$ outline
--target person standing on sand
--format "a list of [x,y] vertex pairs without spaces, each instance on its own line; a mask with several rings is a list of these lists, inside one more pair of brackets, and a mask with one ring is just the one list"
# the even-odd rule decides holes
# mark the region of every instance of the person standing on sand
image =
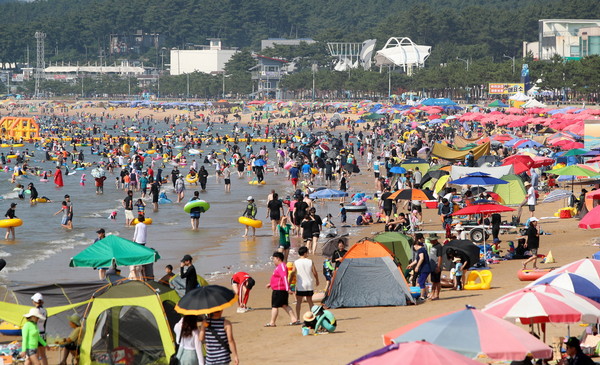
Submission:
[[236,343],[233,336],[232,325],[230,321],[222,317],[223,310],[209,314],[204,319],[200,331],[200,340],[205,343],[206,354],[205,361],[205,365],[226,365],[232,363],[235,365],[239,365]]
[[271,306],[271,320],[263,327],[276,327],[276,321],[278,316],[279,308],[283,308],[288,314],[291,320],[290,325],[297,325],[301,324],[293,310],[288,306],[288,295],[294,293],[290,290],[290,286],[288,280],[288,271],[284,259],[283,253],[279,252],[274,252],[272,256],[272,261],[275,266],[275,268],[270,280],[266,287],[272,289]]
[[430,268],[431,270],[430,279],[432,286],[430,300],[438,300],[441,290],[441,281],[442,259],[442,246],[439,242],[439,237],[434,233],[429,235],[429,239],[431,243],[431,247],[429,251],[430,261]]
[[198,287],[199,285],[197,277],[196,269],[192,263],[192,258],[189,254],[185,254],[181,261],[180,268],[180,277],[185,280],[186,285],[185,292],[186,294],[190,291]]
[[528,259],[522,263],[522,269],[525,270],[528,263],[533,261],[533,269],[536,270],[538,269],[537,264],[537,255],[539,247],[539,243],[540,239],[539,237],[538,220],[535,216],[529,219],[529,225],[527,229],[527,241],[524,247],[529,250],[532,256]]
[[38,345],[46,346],[45,340],[41,337],[36,323],[40,320],[45,320],[46,318],[40,311],[38,308],[31,308],[29,312],[23,316],[27,319],[22,328],[22,351],[20,355],[25,358],[25,365],[40,365],[42,364],[38,356]]
[[313,261],[308,258],[309,250],[306,246],[301,246],[298,251],[300,258],[293,263],[293,271],[296,275],[296,317],[300,319],[300,311],[304,297],[309,305],[309,310],[313,305],[312,297],[314,293],[314,288],[319,286],[318,274]]
[[407,264],[407,269],[413,269],[415,274],[413,274],[417,276],[417,282],[420,289],[420,296],[419,300],[424,301],[427,297],[427,291],[426,284],[427,278],[431,272],[429,256],[423,242],[420,240],[415,240],[413,247],[413,250],[416,251],[416,259],[412,261],[408,266]]

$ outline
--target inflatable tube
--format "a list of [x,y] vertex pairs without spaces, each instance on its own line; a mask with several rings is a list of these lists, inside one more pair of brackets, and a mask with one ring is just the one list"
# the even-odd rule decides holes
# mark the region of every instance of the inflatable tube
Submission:
[[411,295],[414,299],[416,299],[420,297],[420,287],[410,287],[410,291]]
[[12,144],[12,147],[24,147],[24,144]]
[[256,228],[261,228],[262,226],[262,221],[258,220],[256,220],[246,217],[239,217],[238,222],[243,225],[245,225]]
[[7,155],[6,158],[9,159],[13,159],[17,157],[17,155],[15,154],[11,155]]
[[22,335],[21,330],[20,328],[10,323],[6,322],[2,322],[0,325],[0,333],[7,336],[20,336]]
[[264,185],[267,183],[264,180],[259,183],[258,180],[251,180],[253,181],[249,181],[248,184],[253,185]]
[[294,161],[290,160],[284,165],[284,169],[289,170],[293,165]]
[[161,204],[169,204],[173,202],[169,199],[163,198],[159,198],[159,199],[158,203]]
[[0,228],[5,228],[22,226],[23,222],[21,219],[17,218],[14,218],[12,219],[4,219],[0,220]]
[[[146,217],[143,223],[147,225],[151,225],[153,221],[152,218],[150,218]],[[137,218],[135,218],[135,219],[131,221],[131,225],[135,225],[139,222]]]
[[311,173],[315,175],[317,175],[319,172],[320,171],[316,168],[311,168]]
[[191,155],[195,155],[200,154],[201,151],[196,149],[191,149],[187,152]]
[[188,202],[183,208],[186,213],[190,213],[191,209],[196,208],[194,207],[199,207],[204,209],[204,213],[210,209],[210,204],[207,202],[203,200],[193,200],[195,201]]
[[189,183],[195,183],[198,181],[198,177],[197,173],[192,179],[192,176],[189,174],[187,174],[185,180]]
[[86,170],[86,168],[84,167],[79,167],[75,168],[75,170]]
[[0,147],[5,148],[11,147],[11,145],[9,144],[0,144]]
[[129,144],[124,144],[121,149],[123,153],[127,154],[130,153],[131,148]]
[[42,178],[38,181],[43,182],[47,182],[50,180]]
[[520,281],[532,281],[536,280],[552,271],[552,269],[539,269],[535,270],[531,269],[526,269],[524,270],[519,270],[517,275]]
[[155,154],[156,152],[156,150],[147,150],[146,153],[150,155]]
[[367,206],[365,205],[345,205],[344,208],[345,208],[347,212],[363,212],[368,210]]
[[35,202],[40,203],[46,203],[50,202],[50,200],[46,198],[37,198],[36,197]]

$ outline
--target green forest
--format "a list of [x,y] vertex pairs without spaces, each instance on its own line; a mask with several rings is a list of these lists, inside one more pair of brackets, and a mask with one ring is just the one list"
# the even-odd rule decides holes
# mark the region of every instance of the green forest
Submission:
[[[240,95],[252,92],[253,87],[248,70],[254,64],[250,51],[260,49],[260,40],[268,38],[313,38],[319,43],[294,47],[279,46],[265,51],[264,55],[297,60],[298,72],[287,76],[281,85],[287,90],[302,92],[311,89],[314,76],[316,90],[333,90],[327,96],[343,97],[346,91],[381,94],[399,93],[409,90],[431,90],[468,98],[474,89],[491,82],[519,82],[519,71],[523,63],[529,64],[532,81],[540,80],[537,86],[550,89],[566,89],[574,93],[590,94],[600,92],[600,57],[591,57],[578,61],[564,62],[559,58],[545,63],[521,58],[522,41],[537,41],[538,20],[552,18],[600,18],[600,0],[374,0],[370,1],[342,0],[326,2],[319,0],[223,0],[216,2],[197,0],[38,0],[30,2],[0,1],[0,62],[21,62],[35,59],[35,31],[46,32],[46,62],[116,62],[124,58],[143,61],[144,65],[158,68],[169,62],[167,49],[207,43],[206,38],[219,36],[226,47],[239,47],[242,51],[225,68],[230,76],[225,83],[220,77],[196,73],[188,76],[161,76],[161,81],[149,89],[156,94],[176,96],[216,97],[223,94]],[[332,72],[332,60],[327,54],[325,41],[361,41],[376,37],[379,50],[390,36],[409,37],[417,43],[432,46],[432,52],[424,67],[410,76],[401,73],[354,70],[347,72]],[[135,82],[105,77],[97,79],[85,79],[77,85],[46,81],[43,86],[46,90],[60,94],[122,94],[140,92]],[[107,52],[110,34],[129,34],[140,30],[145,33],[160,33],[162,44],[141,54],[132,53],[112,56]],[[321,68],[313,75],[310,66],[316,62]],[[470,60],[469,72],[459,58]],[[31,85],[25,83],[25,91],[30,91]]]
[[[596,0],[375,0],[368,1],[350,0],[323,1],[319,0],[225,0],[215,1],[193,0],[37,0],[31,2],[11,2],[0,4],[0,61],[13,62],[25,60],[28,46],[32,55],[35,49],[34,32],[39,31],[47,33],[46,52],[49,61],[98,60],[101,51],[107,48],[109,34],[131,33],[138,30],[161,34],[166,48],[184,48],[190,44],[206,44],[206,37],[221,37],[226,46],[258,49],[261,40],[270,37],[310,37],[320,41],[361,41],[371,38],[378,38],[379,48],[391,36],[409,37],[418,43],[432,46],[434,51],[430,63],[448,62],[457,56],[476,58],[519,54],[522,40],[531,41],[536,40],[538,20],[546,18],[600,18],[600,2]],[[148,63],[158,63],[157,50],[152,54],[143,55]]]

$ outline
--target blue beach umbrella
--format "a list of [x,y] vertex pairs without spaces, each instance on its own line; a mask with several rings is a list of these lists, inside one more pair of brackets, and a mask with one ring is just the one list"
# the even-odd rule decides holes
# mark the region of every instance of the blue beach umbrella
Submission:
[[600,303],[600,289],[599,285],[579,275],[572,273],[561,273],[555,275],[545,276],[533,282],[530,286],[541,284],[547,284],[567,290],[583,296]]
[[402,174],[406,173],[407,170],[404,168],[400,166],[393,166],[390,170],[391,173],[396,174]]
[[265,160],[261,159],[257,159],[254,163],[255,166],[264,166],[268,163]]
[[480,186],[491,185],[507,184],[508,182],[485,174],[477,175],[472,174],[465,177],[452,181],[452,184],[463,185],[476,185]]

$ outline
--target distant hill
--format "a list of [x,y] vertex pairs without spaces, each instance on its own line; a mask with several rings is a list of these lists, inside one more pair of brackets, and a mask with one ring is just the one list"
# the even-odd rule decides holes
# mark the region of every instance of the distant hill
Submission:
[[[96,60],[100,47],[107,47],[109,34],[139,31],[157,32],[164,36],[165,48],[183,47],[187,44],[206,44],[206,37],[221,37],[226,46],[258,48],[261,39],[272,37],[310,37],[323,41],[359,41],[376,37],[381,44],[391,36],[407,36],[419,43],[433,46],[437,62],[461,56],[501,58],[503,53],[520,55],[521,41],[537,39],[537,20],[544,18],[600,18],[600,0],[430,0],[337,0],[333,1],[311,0],[218,0],[38,0],[31,2],[0,0],[0,61],[24,60],[28,44],[31,58],[35,56],[35,41],[32,35],[37,31],[47,32],[46,48],[48,56],[55,60],[72,60],[83,59],[85,54]],[[157,58],[155,52],[143,56],[154,62]]]

